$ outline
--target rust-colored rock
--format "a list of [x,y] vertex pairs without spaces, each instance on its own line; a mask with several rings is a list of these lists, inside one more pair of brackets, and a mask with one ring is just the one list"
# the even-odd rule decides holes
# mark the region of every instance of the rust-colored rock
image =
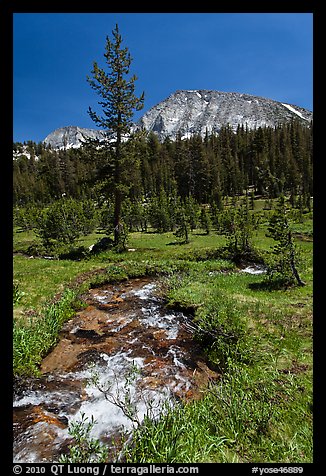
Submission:
[[35,406],[33,409],[33,413],[35,413],[33,420],[34,423],[43,422],[47,423],[51,425],[54,425],[60,428],[64,428],[67,426],[63,422],[59,420],[56,416],[45,411],[39,406]]

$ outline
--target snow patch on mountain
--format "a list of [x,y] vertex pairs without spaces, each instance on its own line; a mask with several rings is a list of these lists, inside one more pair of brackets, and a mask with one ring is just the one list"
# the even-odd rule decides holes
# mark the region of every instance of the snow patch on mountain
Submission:
[[299,117],[305,120],[309,120],[305,118],[302,114],[302,113],[297,110],[293,107],[288,104],[282,103],[282,105],[289,109],[291,111],[298,115]]

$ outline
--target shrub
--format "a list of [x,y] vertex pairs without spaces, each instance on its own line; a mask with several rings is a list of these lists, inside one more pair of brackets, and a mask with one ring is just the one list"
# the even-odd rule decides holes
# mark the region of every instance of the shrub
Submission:
[[16,207],[14,210],[14,224],[18,226],[23,230],[32,230],[37,225],[37,221],[40,210],[37,206],[30,205],[26,207]]
[[60,457],[59,462],[62,463],[99,463],[107,461],[108,453],[107,447],[101,443],[100,443],[98,439],[92,438],[90,434],[96,422],[92,416],[90,420],[82,413],[80,421],[72,422],[70,425],[68,430],[74,441],[69,447],[69,453]]
[[95,208],[90,201],[82,202],[69,198],[63,198],[56,201],[50,206],[42,211],[38,219],[36,233],[41,239],[43,244],[48,250],[53,248],[60,244],[74,244],[77,239],[81,236],[90,233],[94,228],[96,223],[95,214]]
[[206,349],[207,354],[211,362],[218,366],[220,370],[224,370],[228,365],[231,360],[235,362],[246,362],[250,357],[250,352],[248,353],[246,330],[246,326],[240,314],[239,310],[235,307],[233,302],[221,295],[212,300],[208,303],[197,310],[195,321],[197,324],[196,337]]

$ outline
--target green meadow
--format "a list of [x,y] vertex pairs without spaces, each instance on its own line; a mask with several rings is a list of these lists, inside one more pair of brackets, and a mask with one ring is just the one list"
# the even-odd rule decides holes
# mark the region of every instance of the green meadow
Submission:
[[[160,419],[154,421],[148,418],[135,430],[132,443],[126,446],[124,458],[125,462],[163,462],[167,463],[208,462],[282,462],[295,463],[312,462],[312,363],[312,306],[313,302],[312,233],[312,221],[310,215],[291,224],[296,247],[300,251],[299,273],[306,286],[271,286],[264,274],[249,274],[240,269],[249,263],[236,263],[226,251],[227,237],[213,232],[206,234],[199,230],[190,233],[189,243],[180,244],[172,233],[130,232],[127,251],[120,253],[109,250],[79,259],[52,259],[30,255],[28,251],[37,238],[32,231],[14,230],[14,374],[22,377],[38,375],[40,363],[57,341],[60,328],[83,304],[80,297],[89,287],[146,275],[162,277],[166,302],[172,307],[191,313],[196,331],[194,337],[201,345],[206,354],[210,366],[219,373],[219,378],[202,389],[202,397],[196,401],[180,402],[176,405],[168,407]],[[273,247],[273,240],[267,236],[264,222],[253,235],[253,244],[262,265]],[[93,233],[77,240],[76,246],[88,247],[104,235]]]

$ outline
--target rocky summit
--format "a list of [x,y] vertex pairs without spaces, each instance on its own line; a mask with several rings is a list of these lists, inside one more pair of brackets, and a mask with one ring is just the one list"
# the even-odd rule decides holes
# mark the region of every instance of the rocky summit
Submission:
[[68,126],[57,129],[49,134],[43,141],[46,145],[50,145],[54,149],[63,149],[76,148],[80,147],[85,140],[89,138],[102,140],[104,136],[102,131],[74,126]]
[[168,137],[175,138],[178,132],[183,137],[188,137],[194,134],[206,135],[206,131],[218,133],[222,126],[228,125],[235,131],[239,124],[246,126],[250,129],[267,126],[275,126],[295,118],[308,123],[312,119],[313,113],[300,107],[283,103],[277,101],[247,94],[206,90],[179,90],[146,112],[139,121],[139,125],[149,131],[153,131],[162,139]]
[[[178,90],[145,113],[133,127],[134,130],[142,128],[154,132],[161,141],[168,137],[174,140],[179,133],[183,139],[199,133],[202,137],[207,133],[219,133],[222,126],[228,125],[235,131],[240,124],[250,129],[268,126],[273,127],[293,119],[298,119],[308,125],[313,118],[313,112],[295,105],[283,103],[270,99],[242,93],[228,92],[223,92],[212,90]],[[54,131],[45,138],[44,142],[55,149],[75,147],[79,147],[87,137],[102,139],[103,131],[82,128],[74,126],[68,126]]]

